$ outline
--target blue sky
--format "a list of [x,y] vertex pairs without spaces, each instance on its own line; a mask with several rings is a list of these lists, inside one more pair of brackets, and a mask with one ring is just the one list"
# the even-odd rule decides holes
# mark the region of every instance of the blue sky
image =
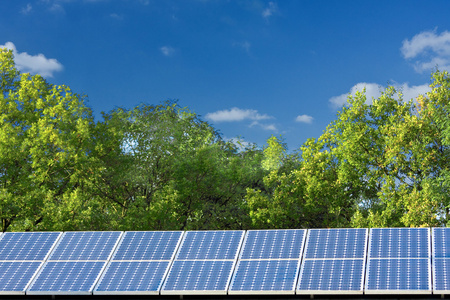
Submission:
[[0,5],[0,44],[14,50],[17,66],[24,72],[39,73],[55,84],[66,84],[78,93],[88,95],[88,104],[93,110],[97,120],[101,120],[101,113],[119,107],[132,108],[141,103],[158,104],[168,99],[178,99],[180,106],[187,107],[210,123],[227,139],[239,136],[245,141],[262,146],[271,135],[283,136],[290,150],[295,150],[310,137],[318,137],[335,116],[349,93],[366,86],[368,97],[376,96],[389,83],[402,89],[407,99],[428,91],[431,71],[437,64],[441,70],[450,68],[450,1],[345,1],[318,1],[294,0],[276,1],[254,0],[243,1],[187,0],[180,1],[164,0],[3,0]]

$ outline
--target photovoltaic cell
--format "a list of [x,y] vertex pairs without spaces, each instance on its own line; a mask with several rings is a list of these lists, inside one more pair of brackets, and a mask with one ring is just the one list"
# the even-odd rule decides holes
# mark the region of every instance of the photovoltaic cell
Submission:
[[32,278],[38,270],[42,263],[38,261],[23,261],[19,262],[9,261],[0,262],[0,294],[24,294],[26,289]]
[[36,279],[33,282],[27,292],[27,294],[49,294],[53,295],[60,294],[82,294],[89,295],[91,292],[106,262],[96,261],[52,261],[46,263]]
[[305,256],[306,259],[318,259],[325,258],[323,259],[346,258],[365,258],[367,239],[367,229],[310,229],[308,235]]
[[0,236],[0,261],[27,260],[43,261],[45,259],[59,237],[61,233],[57,232],[8,232]]
[[365,260],[361,259],[322,259],[320,260],[307,260],[303,262],[300,274],[301,279],[299,283],[298,290],[299,293],[312,294],[335,293],[362,293],[363,289],[364,269]]
[[101,294],[101,292],[106,292],[116,294],[137,294],[141,293],[146,294],[158,294],[163,282],[164,276],[170,263],[169,261],[114,261],[109,264],[106,270],[94,292],[94,294]]
[[300,259],[302,254],[302,246],[306,230],[251,230],[248,231],[244,241],[243,248],[239,259]]
[[179,261],[174,261],[166,280],[163,288],[160,294],[226,294],[234,263],[232,260],[183,260]]
[[300,260],[240,260],[237,265],[235,273],[229,289],[229,294],[254,294],[258,293],[269,294],[294,294]]
[[65,232],[55,249],[49,258],[49,260],[108,260],[122,232]]
[[236,259],[244,233],[244,231],[187,231],[185,235],[176,258],[178,260],[189,260],[210,259],[219,260]]
[[182,235],[182,231],[146,231],[141,232],[125,232],[124,236],[119,245],[117,250],[111,260],[171,260],[174,255],[178,244]]

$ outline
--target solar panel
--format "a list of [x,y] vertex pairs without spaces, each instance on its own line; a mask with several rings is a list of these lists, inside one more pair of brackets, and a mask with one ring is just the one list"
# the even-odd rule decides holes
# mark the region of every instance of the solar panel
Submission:
[[368,234],[367,229],[310,229],[307,238],[307,246],[305,250],[305,259],[318,259],[322,258],[326,259],[343,258],[365,258],[367,239]]
[[363,289],[368,232],[368,229],[310,229],[308,233],[296,294],[332,294],[336,293],[343,294],[363,294]]
[[83,295],[90,295],[98,278],[106,263],[101,261],[49,261],[44,266],[37,277],[33,282],[27,292],[27,294],[46,294],[55,295],[60,294]]
[[65,232],[62,237],[59,243],[49,258],[49,260],[108,260],[122,232]]
[[161,291],[161,295],[177,294],[175,295],[186,294],[221,294],[225,295],[227,292],[228,285],[233,269],[235,261],[231,260],[180,260],[174,262],[170,270],[162,290]]
[[45,260],[47,256],[61,234],[60,232],[8,232],[0,236],[0,261],[27,260],[34,260],[41,261]]
[[185,233],[178,252],[161,290],[161,295],[175,294],[179,295],[196,294],[226,294],[238,254],[240,248],[244,237],[244,231],[190,231]]
[[93,292],[95,294],[159,294],[163,281],[183,235],[182,231],[169,231],[165,232],[126,232],[120,242],[113,256],[112,260],[108,265]]
[[65,232],[52,252],[47,261],[31,283],[26,293],[30,295],[35,295],[39,294],[46,295],[68,294],[75,295],[87,295],[91,294],[94,287],[108,260],[111,256],[121,236],[122,232]]
[[249,230],[244,240],[242,252],[241,251],[240,259],[297,259],[301,258],[302,252],[302,246],[306,230]]
[[25,294],[26,289],[32,279],[43,263],[56,243],[61,234],[58,232],[8,232],[0,236],[0,294]]
[[119,245],[117,250],[114,254],[112,260],[171,260],[173,257],[182,235],[182,231],[146,231],[142,232],[125,232],[124,236]]
[[424,258],[430,256],[430,245],[429,228],[371,228],[371,234],[369,252],[370,250],[369,256],[372,258]]
[[433,262],[433,294],[450,294],[450,259],[434,259]]
[[37,261],[23,261],[19,262],[9,261],[0,262],[0,294],[21,294],[21,295],[25,294],[26,287],[27,287],[31,280],[38,270],[42,263],[43,262]]
[[337,293],[341,294],[345,293],[356,294],[361,294],[363,290],[364,274],[364,268],[365,260],[361,259],[322,259],[320,260],[307,260],[303,262],[300,274],[301,281],[300,279],[297,293],[310,294],[333,294]]
[[121,294],[158,294],[163,282],[165,275],[170,264],[170,261],[114,261],[109,264],[98,284],[94,291],[94,294],[112,294],[116,295]]
[[306,236],[306,230],[299,229],[295,230],[252,230],[248,231],[244,240],[242,250],[230,286],[228,293],[231,294],[295,294],[295,288],[303,250],[303,246]]
[[298,271],[300,264],[300,260],[294,260],[278,259],[276,260],[240,260],[236,266],[236,270],[230,285],[229,294],[255,294],[259,293],[264,294],[294,294]]
[[417,294],[422,293],[427,294],[431,294],[431,271],[429,261],[429,259],[401,259],[396,258],[392,259],[369,259],[366,280],[366,293],[377,294],[386,294],[390,293],[401,294]]
[[178,260],[219,259],[225,260],[230,259],[236,259],[244,233],[244,231],[188,231],[185,235],[176,258]]
[[432,228],[433,252],[433,293],[438,294],[450,294],[450,228]]
[[450,228],[434,228],[432,229],[433,237],[433,257],[436,258],[450,258]]
[[365,294],[430,294],[432,289],[431,282],[431,260],[430,237],[430,230],[426,228],[377,228],[370,231],[369,246],[369,255],[367,264],[365,290]]

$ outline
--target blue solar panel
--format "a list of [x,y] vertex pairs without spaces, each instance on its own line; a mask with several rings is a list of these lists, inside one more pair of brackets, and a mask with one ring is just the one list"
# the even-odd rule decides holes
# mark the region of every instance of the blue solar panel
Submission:
[[433,228],[433,257],[436,258],[450,258],[450,228]]
[[108,260],[117,243],[122,232],[65,232],[49,258],[49,260]]
[[442,294],[450,294],[450,259],[435,259],[433,262],[433,293]]
[[308,233],[307,242],[305,249],[305,258],[310,259],[325,258],[329,259],[340,258],[365,258],[368,233],[368,229],[310,229]]
[[25,260],[30,260],[43,261],[45,259],[59,237],[61,233],[57,232],[8,232],[0,236],[0,261]]
[[39,294],[53,295],[60,294],[83,294],[87,295],[91,294],[95,284],[103,269],[107,262],[84,261],[84,262],[71,261],[67,262],[57,261],[46,262],[36,278],[32,283],[27,291],[28,295]]
[[297,290],[297,294],[319,294],[342,293],[363,294],[364,269],[365,259],[322,259],[320,260],[307,260],[303,262],[300,273],[299,282]]
[[243,249],[241,252],[240,259],[297,259],[301,258],[303,248],[302,248],[306,231],[299,229],[297,230],[252,230],[248,231],[243,244]]
[[200,259],[236,259],[244,235],[244,231],[188,231],[184,236],[181,246],[176,258],[177,260]]
[[42,263],[38,261],[15,262],[11,261],[4,262],[0,262],[0,294],[25,294],[25,291],[32,278],[38,270]]
[[369,257],[374,258],[425,258],[430,257],[430,237],[428,228],[376,228],[371,230],[369,250]]
[[170,263],[169,261],[115,261],[110,263],[95,289],[93,294],[158,294]]
[[177,247],[182,235],[182,231],[173,231],[161,232],[152,231],[150,232],[125,232],[125,233],[112,259],[113,260],[171,260],[175,253]]
[[426,258],[422,259],[369,259],[367,268],[365,292],[366,294],[395,293],[399,294],[402,293],[415,294],[424,293],[429,294],[431,291],[430,260]]
[[172,294],[226,294],[229,280],[230,280],[234,265],[234,261],[228,260],[186,260],[184,261],[174,261],[161,291],[161,295]]
[[229,294],[254,294],[258,293],[267,294],[294,294],[298,271],[300,264],[300,260],[240,260],[236,266],[236,270],[230,285]]

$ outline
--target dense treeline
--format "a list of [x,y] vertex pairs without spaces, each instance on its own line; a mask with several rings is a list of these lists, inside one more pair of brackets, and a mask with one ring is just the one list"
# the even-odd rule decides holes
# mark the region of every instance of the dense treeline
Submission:
[[263,149],[222,140],[213,127],[188,110],[180,107],[174,102],[166,102],[159,105],[141,105],[130,110],[118,109],[103,115],[103,121],[95,121],[82,96],[72,92],[68,87],[49,84],[39,75],[20,74],[16,69],[11,50],[0,49],[0,215],[2,231],[49,230],[173,230],[274,228],[417,226],[443,226],[450,220],[450,119],[449,115],[450,77],[447,72],[435,72],[432,77],[431,92],[412,101],[404,101],[400,92],[390,87],[369,106],[363,92],[349,97],[348,103],[318,139],[309,139],[298,151],[289,153],[281,138],[271,137]]

